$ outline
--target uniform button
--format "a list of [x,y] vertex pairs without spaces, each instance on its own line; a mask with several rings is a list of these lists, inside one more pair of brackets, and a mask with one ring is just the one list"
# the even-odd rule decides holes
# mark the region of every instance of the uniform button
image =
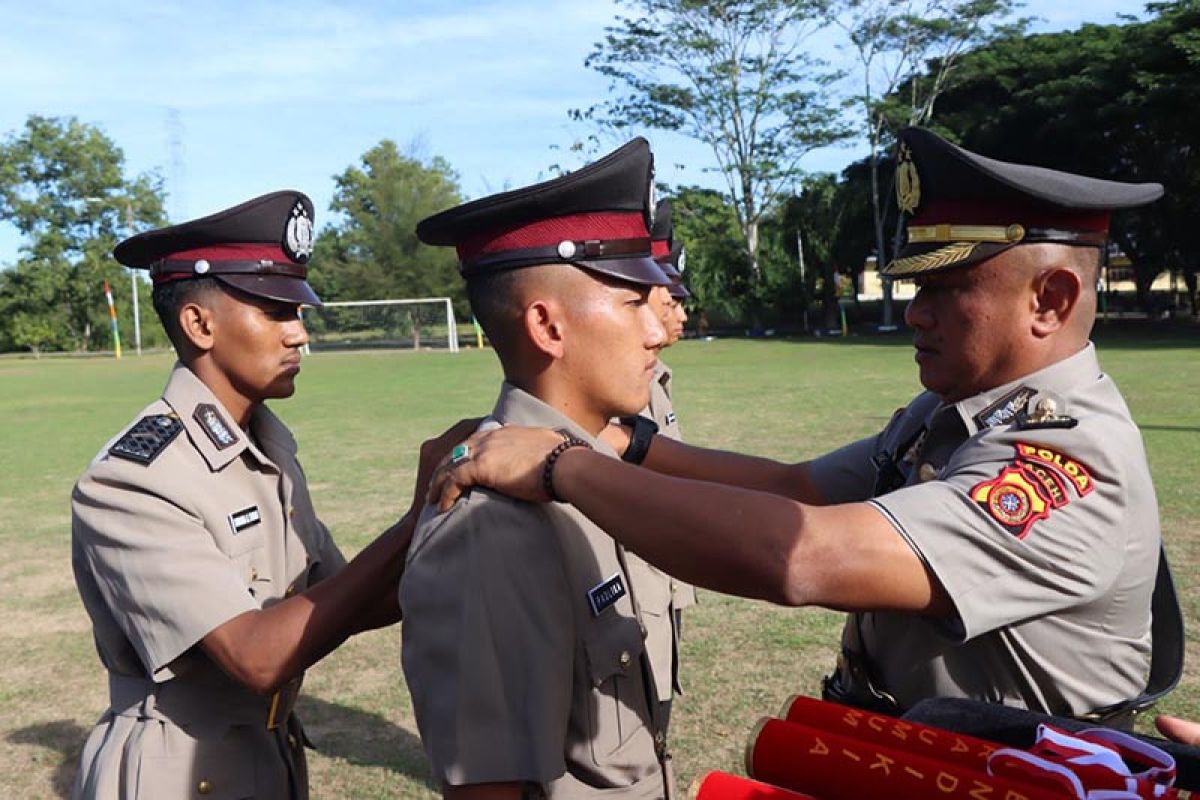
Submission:
[[197,789],[198,793],[202,795],[206,795],[210,793],[212,789],[211,783],[207,779],[203,779],[198,782]]
[[287,739],[289,747],[296,750],[297,744],[297,740],[294,734],[288,734]]
[[632,659],[628,651],[622,651],[619,657],[619,663],[622,669],[627,669],[631,663]]
[[288,514],[289,518],[294,518],[295,514],[295,508],[296,507],[293,506],[289,507]]
[[288,587],[285,593],[285,597],[290,597],[296,593],[296,588],[294,583]]
[[256,568],[252,567],[250,573],[250,577],[252,581],[258,579],[258,573]]
[[938,478],[938,469],[928,462],[925,462],[920,465],[918,472],[918,477],[921,482],[928,482]]

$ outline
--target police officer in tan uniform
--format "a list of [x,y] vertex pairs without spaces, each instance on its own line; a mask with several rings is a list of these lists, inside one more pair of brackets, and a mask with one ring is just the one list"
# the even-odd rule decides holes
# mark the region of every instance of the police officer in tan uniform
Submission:
[[305,669],[355,632],[392,623],[400,616],[394,593],[413,526],[409,514],[348,564],[314,511],[294,438],[263,401],[291,396],[307,336],[298,314],[300,305],[320,303],[305,278],[312,245],[313,206],[302,193],[282,190],[193,222],[140,234],[119,244],[114,254],[124,265],[151,270],[155,307],[179,356],[162,396],[105,446],[75,486],[72,498],[72,560],[79,592],[93,625],[95,645],[109,678],[110,705],[88,738],[73,793],[75,798],[306,798],[308,794],[303,731],[292,710]]
[[1161,185],[1118,183],[984,158],[915,127],[901,133],[896,186],[907,221],[908,244],[886,273],[917,281],[918,293],[905,311],[925,392],[896,414],[884,431],[826,456],[797,465],[700,449],[655,436],[640,469],[572,449],[547,466],[553,434],[513,428],[471,436],[472,461],[440,469],[433,492],[449,503],[463,487],[479,483],[528,500],[544,500],[548,490],[571,502],[612,536],[664,570],[705,587],[795,605],[820,605],[852,612],[846,626],[843,663],[829,682],[830,696],[899,713],[922,698],[951,695],[1074,717],[1117,713],[1146,688],[1151,649],[1150,607],[1161,543],[1156,500],[1139,432],[1112,380],[1101,371],[1089,334],[1095,318],[1097,280],[1111,210],[1141,205],[1161,196]]
[[[402,659],[422,740],[445,797],[662,798],[672,790],[661,712],[670,707],[670,665],[647,650],[646,633],[671,625],[669,587],[630,564],[635,558],[571,505],[558,502],[538,507],[483,490],[469,493],[444,514],[427,507],[414,537],[400,594],[404,616]],[[416,232],[425,243],[456,246],[473,311],[494,345],[506,378],[486,428],[530,424],[557,430],[554,459],[571,448],[587,449],[616,462],[616,453],[596,437],[611,418],[643,409],[664,331],[648,300],[650,289],[669,282],[650,256],[649,222],[652,157],[645,139],[637,139],[597,162],[562,178],[468,203],[421,221]],[[458,463],[470,460],[469,450],[456,452]]]

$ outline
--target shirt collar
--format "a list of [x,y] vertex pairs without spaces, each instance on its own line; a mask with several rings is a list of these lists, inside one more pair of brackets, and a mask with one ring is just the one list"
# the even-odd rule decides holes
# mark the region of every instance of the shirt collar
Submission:
[[[1024,411],[1027,405],[1039,398],[1049,396],[1057,400],[1059,413],[1069,413],[1062,403],[1063,397],[1081,386],[1100,378],[1102,374],[1093,343],[1089,342],[1079,352],[1037,371],[1005,384],[953,404],[940,406],[934,413],[936,417],[953,407],[971,435],[977,432],[982,428],[975,418],[982,412],[1012,394],[1017,398],[1024,398],[1018,411]],[[1028,397],[1017,391],[1026,386],[1031,392]]]
[[499,397],[492,413],[493,417],[504,424],[549,428],[566,432],[585,441],[599,452],[616,458],[616,452],[605,443],[587,432],[571,419],[531,394],[505,381],[502,385]]
[[[263,464],[274,466],[273,462],[236,423],[233,417],[208,387],[186,365],[176,362],[163,393],[163,399],[174,411],[194,445],[213,471],[220,470],[247,450]],[[270,447],[278,446],[284,452],[295,453],[296,445],[289,432],[272,412],[260,405],[252,413],[250,426],[256,436]]]

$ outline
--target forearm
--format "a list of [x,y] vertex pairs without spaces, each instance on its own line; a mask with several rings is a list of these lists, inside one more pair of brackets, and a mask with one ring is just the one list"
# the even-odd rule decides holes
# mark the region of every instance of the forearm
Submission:
[[797,555],[805,511],[799,503],[773,494],[656,474],[580,448],[563,453],[554,470],[554,486],[562,499],[572,503],[613,538],[672,575],[707,589],[794,605],[799,599],[791,562]]
[[399,618],[398,601],[383,602],[388,593],[395,597],[413,527],[412,518],[408,516],[385,532],[360,553],[338,573],[303,592],[263,609],[242,614],[207,635],[203,641],[206,651],[234,678],[256,691],[269,692],[304,670],[334,649],[352,633],[392,622]]
[[766,458],[693,446],[660,435],[654,438],[642,466],[661,474],[733,486],[774,494],[811,504],[821,504],[821,499],[809,476],[807,463],[789,464]]

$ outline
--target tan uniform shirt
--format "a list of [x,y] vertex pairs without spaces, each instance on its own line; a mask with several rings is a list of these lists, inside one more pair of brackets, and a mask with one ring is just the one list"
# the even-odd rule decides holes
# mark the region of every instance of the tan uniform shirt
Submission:
[[[104,448],[77,483],[72,498],[72,558],[78,590],[93,624],[95,644],[110,680],[110,704],[85,744],[75,798],[183,798],[201,793],[210,798],[307,798],[307,781],[300,727],[288,714],[300,681],[295,680],[276,702],[277,728],[266,729],[274,698],[256,695],[230,679],[196,644],[208,633],[239,614],[263,607],[338,571],[345,561],[313,510],[305,478],[296,458],[296,443],[283,423],[263,406],[254,411],[248,437],[195,374],[177,364],[162,397],[143,411],[129,436],[124,433]],[[156,449],[162,437],[133,435],[146,423],[175,435],[146,463],[112,455],[110,448]]]
[[[850,615],[843,640],[847,647],[864,649],[875,681],[906,707],[933,696],[965,697],[1073,717],[1140,694],[1147,681],[1150,652],[1150,605],[1161,540],[1156,498],[1139,432],[1118,389],[1100,369],[1092,344],[1078,354],[1010,384],[948,406],[926,392],[901,411],[878,437],[861,441],[815,461],[811,472],[827,502],[870,500],[893,523],[945,589],[957,612],[948,621],[897,612]],[[1018,412],[1033,412],[1049,398],[1062,425],[1019,422]]]
[[[643,592],[642,607],[650,614],[647,628],[646,647],[655,669],[658,697],[665,699],[680,691],[678,646],[680,633],[681,611],[697,603],[696,590],[692,585],[674,578],[630,552],[629,567],[648,588]],[[658,426],[660,434],[681,442],[682,435],[672,402],[672,371],[660,358],[656,364],[650,387],[651,391],[649,404],[640,414],[654,421]]]
[[[419,729],[436,780],[456,785],[490,782],[522,782],[540,787],[551,798],[663,798],[665,779],[655,751],[655,703],[641,632],[650,612],[637,609],[646,588],[626,568],[627,553],[571,505],[556,502],[534,506],[476,487],[444,515],[427,506],[410,547],[399,602],[404,616],[402,659]],[[613,451],[541,401],[506,382],[488,425],[511,424],[565,429],[615,458]]]

